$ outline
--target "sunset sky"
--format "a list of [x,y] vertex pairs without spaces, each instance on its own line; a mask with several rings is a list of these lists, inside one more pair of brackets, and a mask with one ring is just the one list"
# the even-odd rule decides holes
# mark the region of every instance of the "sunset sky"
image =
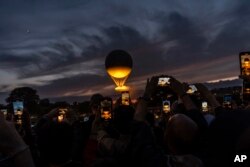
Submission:
[[127,83],[134,93],[144,88],[146,79],[154,75],[163,74],[172,75],[181,81],[196,82],[214,81],[226,78],[236,78],[239,74],[239,51],[250,51],[250,0],[236,0],[191,0],[187,1],[179,0],[101,0],[0,0],[0,8],[0,104],[14,87],[29,86],[37,90],[40,97],[62,97],[83,96],[87,97],[98,92],[108,95],[114,93],[114,86],[112,81],[106,73],[104,65],[106,55],[114,49],[124,49],[130,53],[134,62],[133,71]]

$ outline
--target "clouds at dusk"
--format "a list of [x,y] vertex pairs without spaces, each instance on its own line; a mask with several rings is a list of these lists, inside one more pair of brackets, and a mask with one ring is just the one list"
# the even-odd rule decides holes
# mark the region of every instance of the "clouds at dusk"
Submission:
[[105,94],[112,92],[114,87],[112,82],[105,72],[104,63],[106,55],[113,49],[125,49],[132,55],[134,63],[134,69],[127,83],[137,90],[144,88],[146,79],[152,75],[163,74],[173,75],[182,81],[195,82],[201,82],[239,76],[239,69],[238,54],[242,51],[249,51],[250,45],[250,11],[249,6],[250,2],[246,0],[240,1],[227,0],[223,1],[189,1],[185,3],[180,0],[173,1],[159,0],[152,1],[148,0],[131,2],[119,0],[102,1],[94,0],[76,0],[72,1],[64,0],[46,0],[42,1],[26,0],[1,0],[0,5],[0,74],[2,79],[0,83],[0,92],[8,92],[19,86],[30,86],[38,90],[42,97],[77,96],[88,96],[98,91]]

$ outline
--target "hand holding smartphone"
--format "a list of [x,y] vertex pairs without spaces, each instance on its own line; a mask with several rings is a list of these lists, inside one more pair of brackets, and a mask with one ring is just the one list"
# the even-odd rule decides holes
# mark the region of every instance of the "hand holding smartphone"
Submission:
[[112,119],[112,100],[110,100],[106,99],[102,101],[101,104],[101,117],[104,121],[108,121]]
[[130,97],[129,92],[122,92],[122,105],[130,105]]
[[165,113],[169,113],[170,112],[171,104],[170,106],[170,101],[168,100],[163,100],[162,105],[163,103],[163,112]]
[[17,102],[13,102],[13,105],[14,115],[22,115],[24,106],[23,107],[23,102],[21,101],[15,101]]
[[57,119],[59,123],[60,122],[63,122],[64,116],[62,115],[58,115]]
[[59,108],[59,110],[57,118],[58,122],[62,122],[66,117],[66,112],[69,110],[66,108]]
[[14,114],[15,123],[19,126],[23,125],[22,124],[22,116],[24,107],[23,102],[24,101],[15,101],[17,102],[13,102],[13,106]]
[[189,85],[189,88],[186,93],[191,94],[195,93],[197,90],[196,86],[194,85]]
[[158,86],[162,86],[163,87],[171,85],[170,84],[170,78],[168,77],[160,77],[158,80]]
[[7,109],[1,109],[1,111],[4,115],[4,119],[6,120],[7,114]]
[[207,112],[208,110],[208,104],[205,100],[203,103],[202,101],[202,110],[203,112]]
[[232,95],[224,95],[223,98],[223,106],[224,108],[228,108],[231,109],[232,107]]

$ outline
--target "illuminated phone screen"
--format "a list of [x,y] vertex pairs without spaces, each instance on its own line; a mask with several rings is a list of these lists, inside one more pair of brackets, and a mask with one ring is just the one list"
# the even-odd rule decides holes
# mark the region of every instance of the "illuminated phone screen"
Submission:
[[129,102],[130,97],[128,92],[123,92],[122,95],[122,105],[130,105]]
[[57,117],[58,121],[59,122],[63,122],[64,118],[64,116],[62,115],[58,115],[58,119]]
[[105,120],[109,120],[112,119],[112,101],[106,100],[105,100],[101,102],[101,118]]
[[166,113],[170,112],[170,106],[171,108],[170,101],[169,100],[165,100],[164,102],[163,100],[163,109],[164,113]]
[[230,95],[225,95],[223,99],[225,102],[231,102],[232,100],[232,96]]
[[4,115],[5,120],[7,116],[7,109],[1,109],[1,111]]
[[204,111],[204,112],[208,111],[208,103],[206,102],[202,102],[202,111]]
[[250,75],[250,53],[248,52],[243,52],[241,53],[240,54],[240,64],[241,74],[242,76],[246,76]]
[[191,94],[192,94],[197,91],[197,89],[195,85],[190,85],[189,88],[186,93]]
[[17,102],[13,102],[13,106],[14,114],[17,115],[21,115],[23,112],[23,107],[24,109],[23,102],[21,101],[15,101]]
[[232,96],[230,95],[224,95],[223,100],[223,107],[226,108],[230,108],[231,110],[232,106]]
[[170,78],[168,77],[161,77],[163,78],[159,78],[158,81],[158,85],[161,86],[167,86],[171,83],[169,82]]

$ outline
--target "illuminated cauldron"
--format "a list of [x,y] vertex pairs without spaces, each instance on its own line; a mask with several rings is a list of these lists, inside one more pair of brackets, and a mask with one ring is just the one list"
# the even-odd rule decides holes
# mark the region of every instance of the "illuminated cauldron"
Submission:
[[108,54],[107,58],[106,56],[105,64],[106,70],[116,85],[117,87],[114,89],[119,92],[128,91],[128,87],[124,85],[126,81],[132,70],[133,63],[132,60],[131,56],[126,52],[122,50],[115,50]]

